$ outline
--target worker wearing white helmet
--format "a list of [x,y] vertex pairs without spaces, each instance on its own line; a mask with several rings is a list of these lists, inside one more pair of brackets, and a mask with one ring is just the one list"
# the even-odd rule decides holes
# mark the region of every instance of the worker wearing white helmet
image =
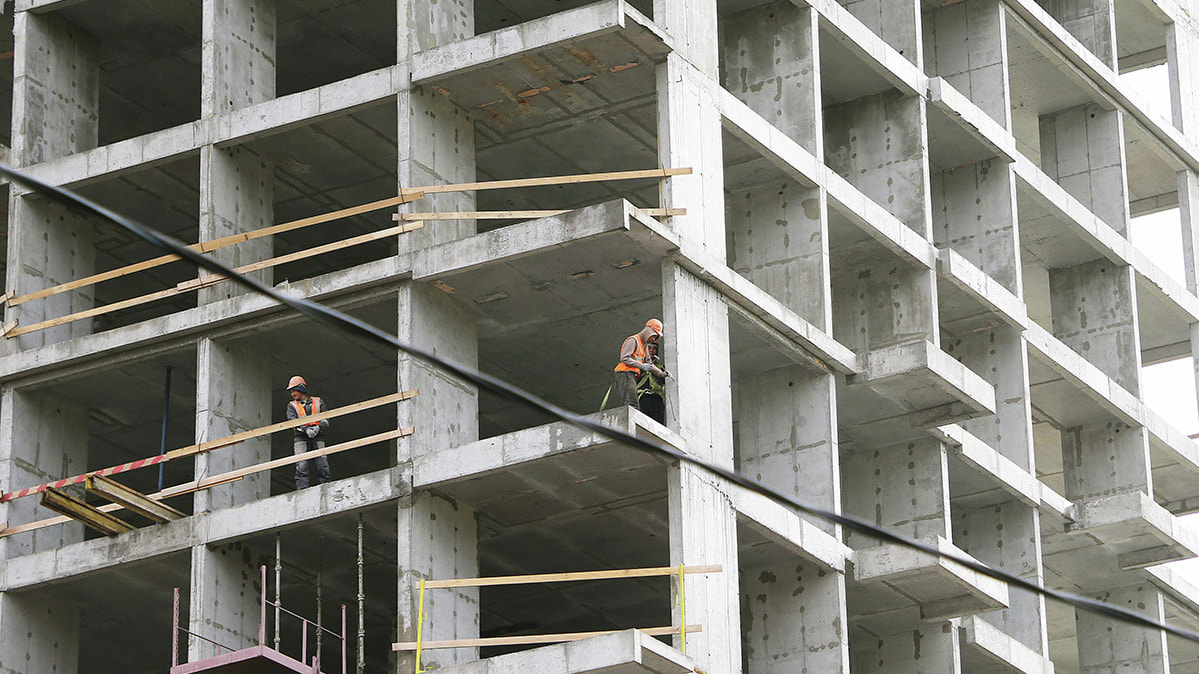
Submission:
[[[291,378],[286,389],[292,397],[286,409],[287,420],[295,420],[320,413],[327,409],[319,397],[309,395],[305,380],[298,375]],[[296,427],[293,439],[293,450],[296,455],[326,447],[324,432],[330,424],[326,418]],[[295,477],[297,490],[309,487],[309,462],[304,460],[297,463],[295,469]],[[317,485],[331,481],[328,459],[321,455],[314,460],[317,470]]]

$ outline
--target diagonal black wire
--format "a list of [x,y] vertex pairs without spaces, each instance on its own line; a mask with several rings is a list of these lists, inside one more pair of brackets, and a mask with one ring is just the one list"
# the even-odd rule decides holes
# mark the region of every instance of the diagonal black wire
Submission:
[[799,501],[749,477],[701,458],[689,455],[669,446],[641,438],[569,411],[502,380],[446,359],[413,345],[406,343],[378,328],[339,311],[310,300],[281,293],[189,248],[184,244],[143,224],[120,215],[81,196],[1,164],[0,175],[71,207],[89,211],[139,236],[154,245],[200,267],[216,273],[329,326],[396,349],[501,397],[528,406],[580,428],[645,451],[699,467],[732,483],[800,512],[836,523],[854,531],[940,558],[948,559],[985,576],[1031,592],[1138,626],[1160,630],[1199,645],[1199,633],[1158,621],[1115,605],[1043,586],[954,551],[946,551],[879,527],[865,520]]

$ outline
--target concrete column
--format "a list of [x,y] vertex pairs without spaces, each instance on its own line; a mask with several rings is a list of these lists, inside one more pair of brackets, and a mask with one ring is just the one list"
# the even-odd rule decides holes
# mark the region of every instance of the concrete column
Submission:
[[[214,146],[203,146],[200,155],[201,169],[199,235],[202,242],[274,225],[274,166],[246,147],[219,148]],[[273,237],[264,237],[213,251],[210,255],[216,260],[235,267],[271,258],[273,249]],[[199,303],[204,304],[249,292],[235,283],[224,283],[199,290]],[[273,269],[265,269],[247,274],[252,278],[269,285],[273,285]]]
[[[7,289],[12,294],[24,294],[88,276],[95,272],[95,221],[80,213],[45,201],[33,195],[16,197],[11,203],[10,236],[8,244]],[[30,325],[95,307],[93,286],[5,308],[5,321],[17,321],[19,325]],[[7,349],[28,349],[91,334],[92,320],[88,318],[4,340]]]
[[1008,326],[1001,326],[993,329],[960,336],[951,344],[944,349],[996,388],[996,414],[958,422],[963,428],[1024,469],[1035,475],[1035,458],[1033,446],[1027,351],[1021,330]]
[[944,624],[874,639],[863,639],[855,642],[851,655],[855,674],[961,674],[961,648],[958,631],[949,622]]
[[1115,0],[1037,0],[1041,5],[1070,33],[1102,61],[1114,70],[1117,66],[1116,34],[1115,23]]
[[[475,181],[476,176],[474,123],[466,113],[432,89],[411,87],[400,92],[398,99],[399,188]],[[474,3],[469,0],[443,0],[433,3],[416,0],[400,0],[397,11],[401,20],[398,27],[398,64],[406,70],[413,53],[464,39],[474,35]],[[399,250],[404,251],[467,237],[476,233],[476,223],[472,221],[439,221],[434,224],[399,237]],[[406,211],[475,211],[475,196],[473,191],[430,195],[411,205],[400,208]]]
[[33,592],[24,593],[0,592],[0,645],[0,674],[73,674],[79,670],[80,613],[72,604],[54,601],[44,594]]
[[[773,370],[737,381],[738,409],[739,471],[797,499],[838,512],[841,504],[841,480],[837,442],[835,383],[833,376],[795,366]],[[835,535],[838,528],[824,519],[811,518],[813,524]]]
[[[674,376],[667,380],[667,399],[678,402],[668,410],[667,424],[685,438],[690,452],[726,466],[733,466],[731,397],[727,307],[722,302],[718,292],[668,259],[663,266],[663,320],[666,330],[666,360]],[[736,517],[723,485],[685,464],[670,467],[667,478],[671,564],[723,564],[723,573],[696,577],[686,583],[686,610],[688,622],[704,624],[703,632],[688,636],[688,652],[705,671],[736,671],[741,664],[737,562]],[[680,619],[676,586],[672,600],[675,625]]]
[[822,188],[806,188],[791,180],[763,185],[753,189],[728,194],[726,198],[727,248],[729,266],[786,305],[806,320],[826,331],[831,330],[832,319],[826,196]]
[[922,24],[920,15],[921,5],[920,0],[838,0],[847,10],[914,65],[923,68],[922,38],[921,34]]
[[[399,519],[398,632],[400,641],[416,641],[420,579],[470,578],[479,576],[477,547],[478,537],[476,516],[472,509],[429,492],[421,492],[399,500]],[[423,638],[429,640],[478,638],[479,634],[479,588],[453,588],[425,592]],[[475,661],[479,658],[477,647],[426,651],[422,654],[422,666],[429,670]],[[397,654],[397,668],[390,671],[404,672],[413,670],[415,654],[411,652]]]
[[[398,629],[401,640],[415,640],[419,579],[478,576],[477,527],[474,510],[424,491],[400,500],[398,511],[399,526]],[[417,434],[397,441],[398,463],[405,463],[414,457],[478,440],[478,391],[425,364],[399,354],[398,389],[418,388],[419,396],[398,405],[399,427],[416,426]],[[478,366],[478,339],[475,315],[466,306],[442,291],[426,284],[408,283],[398,291],[399,338],[472,368]],[[479,633],[479,605],[477,588],[450,589],[426,593],[424,632],[425,639],[475,638]],[[457,649],[425,652],[423,659],[424,668],[443,667],[478,660],[478,649]],[[414,666],[412,653],[399,653],[399,671],[407,671]]]
[[[400,353],[398,367],[398,390],[419,389],[419,395],[398,405],[398,427],[415,426],[419,432],[398,441],[398,462],[403,463],[415,457],[478,440],[478,391],[435,368]],[[471,368],[478,366],[478,339],[476,318],[469,308],[446,293],[427,284],[409,283],[401,287],[398,295],[399,339]]]
[[1199,19],[1184,14],[1173,17],[1174,21],[1166,25],[1166,44],[1170,87],[1172,116],[1175,126],[1193,138],[1199,131],[1199,106],[1196,102],[1199,98]]
[[276,42],[276,0],[203,0],[202,88],[202,117],[226,113],[275,98],[276,72],[275,54]]
[[[271,361],[268,354],[244,344],[227,344],[205,337],[200,339],[197,348],[196,441],[201,442],[268,425],[272,420],[271,404],[284,405],[285,395],[272,388]],[[271,460],[271,437],[263,437],[195,456],[195,475],[197,479]],[[236,482],[196,492],[194,496],[194,512],[212,511],[258,500],[270,496],[270,472],[264,472],[241,479]]]
[[675,54],[701,73],[715,80],[719,80],[719,50],[717,41],[718,29],[718,3],[714,0],[653,0],[653,15],[655,23],[672,37]]
[[15,55],[13,65],[13,128],[11,160],[18,166],[29,166],[97,147],[98,140],[100,76],[98,43],[94,37],[53,13],[37,13],[25,11],[14,14]]
[[818,672],[825,674],[849,671],[845,585],[845,575],[798,559],[764,568],[744,569],[742,589],[743,657],[747,665],[744,674],[790,674],[796,672]]
[[[1039,513],[1037,509],[1015,501],[973,509],[954,513],[954,543],[976,559],[1029,581],[1039,583],[1044,581]],[[1048,631],[1045,602],[1042,596],[1019,588],[1009,586],[1009,608],[980,614],[982,618],[1044,657],[1048,657]]]
[[1065,496],[1073,501],[1083,501],[1123,493],[1139,491],[1152,495],[1152,476],[1147,431],[1142,427],[1131,427],[1115,420],[1067,429],[1061,432],[1065,488]]
[[[742,663],[737,538],[735,512],[723,485],[713,482],[711,476],[690,466],[677,464],[668,468],[667,480],[670,538],[670,564],[675,565],[722,564],[721,573],[691,576],[686,579],[686,619],[688,624],[703,624],[703,631],[687,636],[687,654],[693,658],[698,668],[708,672],[738,672]],[[678,586],[675,582],[671,590],[672,624],[679,625],[682,619],[679,605]],[[681,648],[681,640],[676,635],[673,647]]]
[[723,18],[721,23],[723,87],[815,156],[823,156],[818,24],[816,12],[809,7],[800,8],[787,0],[756,7]]
[[[22,489],[80,474],[87,470],[88,410],[55,396],[34,392],[24,392],[5,386],[0,404],[0,470],[4,473],[6,490]],[[23,555],[57,549],[84,539],[83,525],[74,521],[0,539],[0,559],[9,559]],[[45,518],[50,513],[38,505],[39,497],[29,496],[0,505],[0,520],[15,526]]]
[[684,248],[699,249],[715,260],[725,260],[726,234],[723,221],[724,209],[724,190],[722,144],[722,130],[719,113],[711,94],[711,86],[706,77],[678,54],[671,54],[657,69],[659,160],[663,167],[694,169],[692,174],[663,179],[661,193],[664,207],[687,208],[687,215],[668,218],[682,239]]
[[685,437],[690,452],[730,467],[733,463],[731,411],[731,395],[728,326],[728,310],[717,291],[672,261],[668,260],[663,265],[663,320],[665,328],[665,359],[673,377],[667,379],[667,399],[678,402],[667,410],[667,424]]
[[[950,537],[948,464],[945,446],[931,437],[873,450],[858,450],[842,456],[842,469],[845,512],[869,520],[882,527],[912,538]],[[846,531],[845,542],[855,548],[872,547],[879,544],[876,539]]]
[[923,15],[925,42],[926,71],[931,75],[942,77],[1005,128],[1010,128],[1010,95],[1007,51],[1006,22],[1000,2],[996,0],[972,0],[940,7]]
[[[1141,354],[1137,322],[1135,281],[1131,267],[1120,267],[1102,259],[1067,268],[1048,271],[1054,335],[1134,395],[1140,395]],[[1131,427],[1114,420],[1068,429],[1062,433],[1063,461],[1066,495],[1074,501],[1139,490],[1152,495],[1152,484],[1147,430],[1142,427]]]
[[[188,601],[190,631],[234,650],[257,644],[260,619],[261,584],[260,561],[253,557],[249,548],[238,542],[231,544],[211,547],[202,545],[192,548],[191,567],[191,580]],[[187,648],[188,661],[193,662],[225,652],[208,642],[189,636]]]
[[[1077,641],[1079,657],[1079,671],[1083,674],[1097,674],[1111,672],[1134,672],[1138,674],[1168,674],[1170,670],[1165,632],[1136,627],[1090,611],[1076,609]],[[1165,622],[1165,603],[1161,592],[1148,582],[1116,589],[1094,596],[1099,600],[1111,603],[1132,611],[1141,613],[1157,621]]]
[[839,272],[833,287],[833,305],[837,312],[834,335],[838,341],[859,353],[923,339],[939,346],[940,340],[936,299],[936,279],[934,270],[916,268],[896,261],[886,264],[860,264]]
[[895,90],[832,106],[825,110],[825,163],[879,205],[885,208],[912,229],[926,238],[930,236],[931,205],[929,195],[928,141],[924,98],[917,96],[905,96]]
[[1134,272],[1130,266],[1117,266],[1104,258],[1066,268],[1048,270],[1053,332],[1055,336],[1134,395],[1140,395],[1141,348],[1136,311],[1137,304]]
[[977,266],[989,276],[1018,297],[1022,296],[1022,276],[1020,266],[1018,222],[1016,211],[1016,184],[1013,165],[999,159],[992,159],[936,173],[932,178],[932,211],[933,237],[938,246],[951,248]]
[[1118,110],[1106,110],[1097,104],[1089,104],[1042,116],[1040,120],[1041,166],[1045,172],[1098,217],[1122,235],[1128,236],[1129,212],[1127,178],[1125,166],[1123,114]]

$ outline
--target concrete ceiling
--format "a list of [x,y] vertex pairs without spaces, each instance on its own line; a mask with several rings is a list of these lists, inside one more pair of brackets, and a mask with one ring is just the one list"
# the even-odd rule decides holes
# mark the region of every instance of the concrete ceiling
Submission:
[[302,91],[397,63],[396,1],[388,0],[288,0],[276,3],[276,96],[282,96]]
[[103,145],[198,119],[200,114],[201,82],[200,72],[202,0],[112,0],[105,2],[72,3],[55,12],[95,37],[100,45],[100,88],[99,144]]

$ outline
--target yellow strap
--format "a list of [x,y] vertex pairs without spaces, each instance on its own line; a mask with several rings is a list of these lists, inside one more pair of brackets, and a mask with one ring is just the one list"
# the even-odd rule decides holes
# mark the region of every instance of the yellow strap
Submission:
[[681,640],[681,652],[686,655],[686,625],[687,625],[685,613],[685,576],[684,565],[680,562],[679,569],[679,593],[680,615],[680,622],[682,626],[680,630]]
[[423,609],[425,590],[425,579],[421,578],[418,605],[418,616],[417,635],[415,665],[415,674],[421,674],[425,671],[421,667],[422,642],[423,624]]

